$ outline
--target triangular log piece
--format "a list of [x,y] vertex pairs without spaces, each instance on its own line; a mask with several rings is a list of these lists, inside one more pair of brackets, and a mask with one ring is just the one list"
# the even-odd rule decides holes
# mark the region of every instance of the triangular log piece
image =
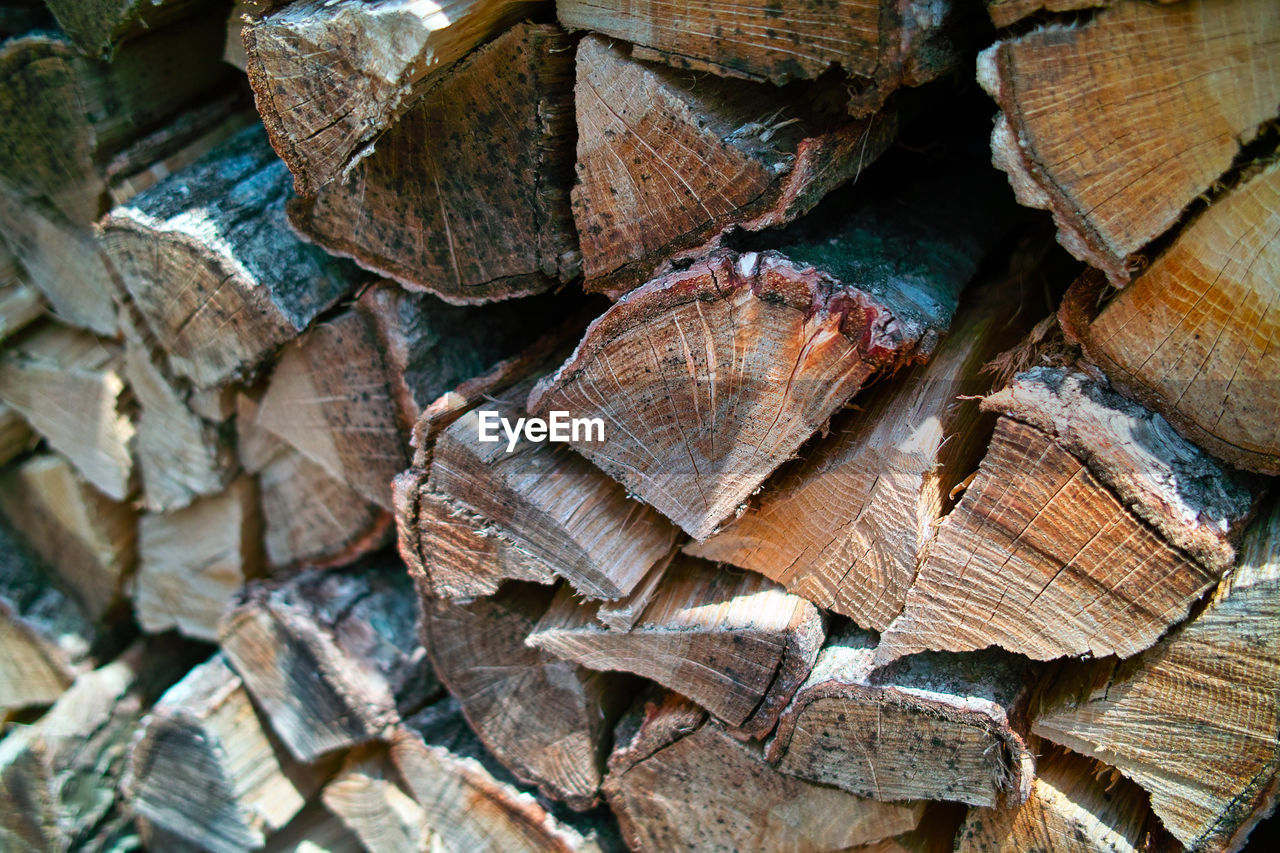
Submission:
[[928,359],[950,322],[959,294],[1008,223],[1002,192],[975,173],[971,176],[934,174],[897,193],[865,196],[846,214],[776,251],[739,253],[720,249],[684,270],[666,274],[629,293],[592,324],[572,357],[530,395],[529,410],[539,416],[558,409],[572,416],[604,419],[604,441],[574,441],[574,447],[697,539],[704,539],[735,512],[763,481],[873,376]]
[[1280,425],[1275,416],[1280,400],[1275,378],[1280,372],[1280,354],[1265,343],[1276,337],[1280,324],[1273,310],[1280,263],[1280,165],[1273,164],[1213,204],[1188,225],[1143,274],[1111,300],[1096,318],[1090,318],[1103,278],[1096,274],[1082,276],[1064,307],[1064,327],[1080,341],[1088,358],[1100,366],[1118,388],[1164,415],[1184,435],[1231,464],[1272,475],[1280,474]]
[[618,742],[610,759],[605,791],[618,816],[626,842],[635,851],[699,850],[706,851],[784,850],[805,853],[841,850],[914,830],[924,811],[924,803],[881,803],[780,773],[765,762],[757,746],[740,742],[698,708],[676,694],[664,693],[637,702],[618,729]]
[[289,217],[299,231],[334,253],[349,258],[414,290],[426,290],[457,304],[475,304],[544,292],[577,276],[580,263],[569,202],[573,157],[573,43],[556,27],[523,23],[464,59],[378,139],[376,149],[352,167],[346,179],[290,204]]
[[72,462],[89,483],[114,500],[123,501],[132,493],[133,458],[129,449],[136,429],[127,411],[129,397],[122,374],[122,354],[118,346],[93,335],[53,323],[40,326],[13,343],[0,359],[0,399],[17,411],[55,449]]
[[1280,679],[1280,508],[1274,502],[1262,511],[1245,536],[1238,564],[1200,614],[1152,648],[1129,660],[1071,664],[1050,690],[1032,728],[1038,735],[1114,766],[1150,793],[1152,807],[1167,829],[1189,850],[1218,852],[1241,849],[1254,826],[1274,808],[1280,783],[1280,696],[1274,687]]
[[901,610],[919,561],[955,486],[975,468],[982,454],[991,419],[980,415],[977,403],[959,397],[988,393],[993,379],[982,371],[991,359],[1028,331],[1040,301],[1022,269],[964,296],[949,333],[927,364],[909,368],[859,398],[857,411],[834,417],[828,434],[807,449],[802,461],[785,466],[741,517],[707,540],[685,546],[688,553],[759,572],[819,606],[844,614],[861,626],[882,631]]
[[1118,0],[1077,27],[1046,25],[988,48],[979,56],[978,79],[1002,109],[992,136],[993,161],[1007,173],[1021,203],[1053,213],[1060,243],[1076,257],[1105,272],[1111,283],[1121,286],[1129,280],[1142,247],[1178,222],[1185,207],[1230,169],[1242,143],[1254,135],[1261,124],[1274,118],[1280,98],[1280,77],[1274,70],[1280,59],[1280,8],[1271,0],[1196,0],[1166,5],[1128,0]]
[[270,7],[283,4],[257,2],[242,33],[250,81],[255,91],[258,107],[276,150],[292,170],[298,193],[309,196],[330,182],[346,177],[353,165],[384,143],[379,137],[427,90],[473,49],[529,14],[538,4],[524,0],[443,0],[435,4],[412,0],[301,0],[275,12]]
[[591,671],[524,643],[555,595],[553,588],[524,584],[506,584],[496,596],[464,605],[424,601],[423,639],[438,675],[460,703],[464,715],[485,746],[523,783],[538,785],[545,795],[583,811],[597,804],[614,721],[630,699],[625,678]]
[[1034,759],[1026,747],[1026,707],[1032,674],[1025,660],[995,650],[965,655],[921,654],[879,668],[874,664],[875,640],[871,633],[849,628],[825,646],[811,672],[781,716],[776,733],[767,746],[767,757],[781,771],[880,800],[938,799],[983,806],[1015,805],[1026,800],[1034,774]]
[[1254,485],[1235,475],[1172,430],[1164,420],[1071,368],[1039,367],[1018,375],[1008,388],[983,400],[983,408],[1001,414],[987,455],[954,511],[943,521],[907,597],[904,610],[887,629],[877,656],[881,660],[928,649],[962,651],[997,645],[1041,661],[1066,656],[1132,655],[1156,642],[1233,563],[1237,538],[1255,500]]
[[220,653],[192,670],[162,696],[145,719],[130,749],[123,790],[139,817],[209,853],[236,853],[263,848],[266,835],[285,826],[320,788],[326,774],[319,768],[299,766],[273,745],[241,681]]
[[289,193],[287,169],[274,155],[261,128],[248,128],[187,167],[112,210],[102,223],[102,240],[110,263],[159,347],[168,354],[170,370],[204,389],[250,373],[282,343],[295,337],[354,285],[352,268],[299,241],[285,222],[284,203]]
[[596,619],[596,602],[576,603],[570,589],[564,586],[527,640],[529,644],[593,669],[630,672],[651,679],[697,702],[742,735],[760,737],[771,731],[780,711],[809,672],[824,638],[824,620],[817,608],[756,574],[718,571],[712,564],[680,555],[671,565],[642,616],[629,631],[608,630]]
[[832,189],[854,178],[891,143],[897,126],[893,113],[850,122],[845,110],[846,87],[833,77],[824,81],[819,91],[799,93],[762,83],[722,80],[639,62],[625,44],[590,34],[578,44],[576,60],[577,183],[572,192],[574,217],[580,237],[587,288],[620,294],[648,279],[673,256],[717,240],[729,229],[759,230],[784,224],[809,211]]
[[380,738],[400,719],[400,712],[414,713],[439,689],[421,646],[416,641],[419,607],[403,568],[388,558],[376,558],[345,572],[305,571],[280,584],[251,583],[221,625],[219,635],[221,647],[277,736],[297,761],[312,762],[328,753]]

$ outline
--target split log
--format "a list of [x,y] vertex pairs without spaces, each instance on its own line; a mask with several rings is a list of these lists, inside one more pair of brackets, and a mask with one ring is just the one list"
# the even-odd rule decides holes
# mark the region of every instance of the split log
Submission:
[[598,670],[631,672],[652,680],[697,702],[741,735],[759,737],[772,730],[780,712],[812,668],[825,634],[824,616],[814,606],[755,574],[719,572],[709,563],[682,556],[673,561],[643,615],[629,631],[608,630],[596,620],[596,602],[576,603],[570,589],[563,587],[526,642],[562,658]]
[[[602,599],[618,599],[630,593],[656,562],[668,556],[678,533],[663,517],[627,497],[625,490],[563,444],[530,441],[523,435],[508,453],[506,440],[480,442],[480,410],[471,410],[459,418],[439,435],[434,448],[426,490],[444,498],[449,509],[461,509],[485,520],[484,534],[503,538],[585,594]],[[485,409],[514,424],[525,415],[521,403],[533,385],[532,378],[512,387]]]
[[400,720],[401,713],[416,712],[438,689],[424,651],[415,640],[419,608],[402,567],[390,560],[378,558],[347,572],[306,571],[279,585],[251,584],[222,622],[219,632],[221,648],[280,741],[299,762],[314,762],[325,754],[379,738]]
[[613,724],[629,699],[625,681],[613,676],[593,672],[526,645],[525,640],[552,601],[553,588],[508,583],[494,597],[463,605],[424,601],[423,639],[437,674],[460,703],[464,716],[485,746],[523,783],[538,785],[545,795],[580,811],[596,806]]
[[123,601],[124,585],[133,572],[136,560],[137,514],[130,505],[109,500],[81,479],[64,457],[54,454],[41,454],[0,476],[0,510],[14,530],[18,530],[46,566],[59,578],[62,588],[72,595],[91,619],[101,621]]
[[4,525],[0,525],[0,713],[52,704],[72,682],[77,674],[92,667],[91,657],[99,638],[92,622],[77,603],[54,584],[49,573],[37,564],[17,537]]
[[0,402],[0,465],[4,465],[34,448],[39,440],[21,416],[5,403]]
[[382,853],[416,853],[432,849],[432,843],[439,840],[432,834],[425,812],[398,784],[385,752],[374,753],[364,750],[356,750],[350,753],[338,775],[326,785],[322,793],[323,803],[361,843],[360,849]]
[[647,280],[674,255],[718,242],[729,229],[759,230],[782,225],[808,212],[832,189],[856,177],[893,139],[897,124],[892,113],[850,123],[845,112],[846,87],[834,78],[826,80],[820,91],[799,93],[765,84],[698,77],[637,61],[625,45],[591,34],[579,42],[576,59],[577,183],[572,192],[574,218],[581,241],[586,288],[619,294]]
[[852,78],[850,112],[864,115],[874,111],[895,88],[923,84],[948,70],[956,62],[958,28],[949,2],[923,16],[913,4],[899,0],[841,0],[835,3],[798,0],[766,3],[756,0],[631,3],[613,0],[557,0],[557,14],[566,27],[592,30],[638,44],[638,58],[664,61],[676,67],[778,84],[822,76],[835,64]]
[[19,268],[16,259],[5,249],[3,241],[0,239],[0,342],[14,335],[41,317],[44,313],[45,307],[40,292],[28,283]]
[[297,229],[332,253],[346,257],[413,290],[427,290],[452,303],[474,304],[544,292],[578,275],[579,258],[569,202],[574,144],[572,42],[556,27],[521,23],[463,60],[377,139],[377,147],[352,166],[348,176],[290,204],[290,219]]
[[47,5],[61,27],[80,49],[90,56],[111,60],[116,48],[120,42],[177,21],[209,4],[202,0],[46,0]]
[[1037,775],[1027,801],[1016,809],[971,809],[957,837],[956,853],[1022,853],[1039,850],[1067,853],[1137,853],[1176,850],[1157,824],[1142,789],[1124,779],[1103,779],[1116,771],[1064,750],[1054,749],[1037,762]]
[[921,654],[877,668],[873,634],[852,628],[832,640],[820,653],[811,673],[782,714],[776,732],[767,745],[767,757],[783,772],[880,800],[947,800],[982,806],[1013,806],[1026,800],[1034,774],[1034,761],[1026,746],[1026,708],[1031,674],[1023,660],[994,651],[965,655]]
[[[250,372],[282,343],[294,338],[353,285],[351,269],[296,239],[285,222],[284,204],[288,191],[287,170],[274,156],[260,128],[243,131],[201,159],[114,209],[102,222],[102,239],[109,261],[159,347],[169,353],[169,370],[203,388],[219,385]],[[173,282],[186,283],[176,290]]]
[[856,411],[834,417],[828,434],[809,447],[802,460],[781,470],[742,516],[708,540],[686,546],[687,553],[759,572],[817,605],[849,616],[859,625],[881,631],[900,613],[920,559],[946,507],[952,490],[978,465],[990,428],[990,417],[980,415],[977,404],[960,398],[989,392],[993,379],[983,369],[1013,339],[1022,338],[1038,315],[1036,305],[1042,302],[1027,269],[1013,266],[1009,273],[964,296],[949,333],[927,364],[905,370],[859,399]]
[[303,0],[276,12],[279,2],[249,2],[255,6],[243,31],[248,73],[261,114],[275,148],[293,172],[297,192],[308,197],[330,182],[347,177],[354,165],[384,143],[380,137],[463,57],[532,12],[538,4],[524,0],[448,0],[426,4],[409,0]]
[[1053,213],[1061,244],[1076,257],[1105,272],[1110,282],[1122,287],[1134,273],[1141,248],[1179,221],[1184,209],[1231,167],[1240,145],[1254,136],[1260,125],[1274,118],[1280,98],[1280,77],[1273,72],[1280,57],[1280,12],[1270,0],[1198,0],[1168,5],[1118,0],[1078,27],[1045,26],[988,48],[979,59],[978,78],[1002,110],[991,139],[995,165],[1006,171],[1021,203]]
[[1280,242],[1274,238],[1280,225],[1280,166],[1272,164],[1223,197],[1186,227],[1145,273],[1108,303],[1097,317],[1090,316],[1102,283],[1099,275],[1082,276],[1064,310],[1064,328],[1079,340],[1087,356],[1102,368],[1120,390],[1162,414],[1181,433],[1232,465],[1273,475],[1280,474],[1280,430],[1275,417],[1280,397],[1273,380],[1280,370],[1280,356],[1264,343],[1275,336],[1277,322],[1270,311],[1275,295],[1275,272],[1280,266]]
[[365,290],[354,309],[316,327],[294,347],[286,349],[272,373],[256,417],[256,424],[289,444],[367,500],[389,510],[393,507],[390,483],[410,463],[409,434],[423,407],[460,383],[475,376],[528,343],[538,332],[537,322],[555,308],[548,303],[494,306],[479,311],[450,306],[424,295],[409,294],[386,282]]
[[1255,500],[1252,487],[1177,434],[1161,418],[1069,368],[1038,367],[1019,375],[1009,387],[983,401],[984,409],[1001,413],[988,453],[958,505],[943,522],[900,614],[885,632],[878,660],[928,649],[963,651],[997,645],[1039,660],[1090,654],[1130,656],[1153,644],[1234,563],[1236,540]]
[[167,832],[210,853],[240,853],[263,848],[266,835],[285,826],[320,788],[325,774],[318,768],[296,765],[273,746],[241,682],[220,653],[194,669],[160,698],[143,722],[130,751],[122,789],[138,815]]
[[[872,376],[928,359],[949,323],[960,292],[1008,222],[1001,195],[970,169],[972,179],[932,175],[897,193],[867,195],[844,217],[776,251],[739,253],[722,249],[684,270],[670,273],[637,288],[593,323],[570,360],[534,390],[527,408],[536,415],[559,409],[574,417],[600,417],[607,423],[605,442],[574,442],[575,448],[698,540],[708,537],[756,488]],[[970,203],[992,207],[976,214]]]
[[136,430],[126,410],[129,398],[121,372],[121,355],[119,347],[95,336],[56,324],[45,324],[14,343],[0,359],[0,398],[25,418],[29,425],[75,466],[89,483],[114,500],[124,501],[133,490],[133,464],[130,447]]
[[632,851],[664,851],[680,849],[710,851],[764,850],[803,853],[841,850],[913,830],[924,812],[924,803],[881,803],[781,774],[766,763],[756,747],[739,742],[697,707],[673,693],[637,703],[619,727],[617,744],[610,760],[605,789]]
[[923,816],[915,829],[901,835],[853,848],[842,853],[953,853],[957,832],[968,810],[964,805],[935,801],[927,804]]
[[161,514],[143,514],[139,522],[139,563],[133,591],[134,613],[141,628],[150,634],[174,629],[186,636],[215,643],[219,618],[247,579],[258,573],[260,566],[260,521],[253,479],[243,475],[219,495],[202,499],[179,511]]
[[[1101,8],[1111,5],[1110,0],[986,0],[987,13],[995,27],[1002,29],[1027,19],[1038,13],[1061,14]],[[1158,2],[1176,2],[1176,0],[1158,0]]]
[[1280,511],[1273,501],[1251,526],[1242,545],[1239,563],[1198,616],[1149,650],[1129,660],[1071,664],[1045,697],[1032,730],[1042,737],[1111,764],[1150,793],[1152,807],[1167,829],[1188,849],[1199,851],[1240,850],[1253,827],[1274,808],[1280,786],[1280,698],[1275,689],[1280,673]]
[[513,784],[502,767],[487,753],[463,720],[457,701],[447,697],[399,726],[390,743],[390,760],[407,791],[424,811],[429,828],[444,849],[497,853],[513,850],[553,853],[596,853],[616,849],[606,835],[583,819],[581,828],[552,815],[543,805]]
[[[326,809],[321,803],[313,802],[302,810],[282,829],[271,834],[267,839],[263,849],[264,853],[367,853],[367,849],[339,818]],[[171,848],[160,848],[152,844],[147,847],[153,850]]]

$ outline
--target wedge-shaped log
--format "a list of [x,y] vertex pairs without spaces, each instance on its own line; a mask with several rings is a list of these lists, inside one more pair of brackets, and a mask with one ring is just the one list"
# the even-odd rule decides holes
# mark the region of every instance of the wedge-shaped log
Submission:
[[1273,501],[1251,526],[1242,545],[1239,563],[1198,616],[1150,649],[1129,660],[1071,664],[1048,693],[1032,729],[1042,737],[1111,764],[1150,793],[1152,807],[1167,829],[1190,851],[1239,850],[1252,829],[1275,806],[1280,770],[1280,698],[1274,689],[1280,667],[1280,509]]
[[51,446],[72,462],[89,483],[114,500],[123,501],[132,492],[133,461],[129,447],[136,430],[128,411],[128,396],[122,374],[120,347],[95,336],[56,324],[46,324],[17,340],[0,359],[0,399],[17,411]]
[[833,418],[829,434],[806,451],[803,460],[781,469],[743,515],[709,540],[685,546],[689,554],[757,571],[819,606],[847,615],[864,627],[882,631],[901,610],[918,564],[953,488],[972,471],[983,453],[989,418],[981,415],[976,402],[959,400],[959,396],[988,393],[993,379],[982,371],[991,359],[1028,330],[1040,300],[1020,271],[965,295],[949,333],[928,363],[905,370],[859,399],[858,410]]
[[[1273,73],[1280,56],[1280,11],[1270,0],[1199,0],[1169,5],[1119,0],[1081,26],[1069,29],[1049,25],[986,49],[979,60],[978,79],[1003,110],[991,137],[995,164],[1006,171],[1021,203],[1052,212],[1062,245],[1078,258],[1105,272],[1111,283],[1121,286],[1131,278],[1136,253],[1178,221],[1184,209],[1230,168],[1242,142],[1249,140],[1261,124],[1274,118],[1280,98],[1280,75]],[[1064,105],[1062,92],[1074,93]]]
[[1130,656],[1153,644],[1233,564],[1238,536],[1254,502],[1252,487],[1173,431],[1163,419],[1069,368],[1038,367],[1019,375],[1009,387],[983,401],[984,409],[1001,413],[989,450],[966,493],[941,526],[900,614],[885,632],[877,657],[881,660],[926,649],[961,651],[996,645],[1042,660],[1065,656]]
[[573,176],[573,44],[559,28],[522,23],[464,59],[378,139],[376,149],[351,168],[348,178],[290,204],[290,218],[299,231],[334,253],[347,257],[414,290],[427,290],[453,303],[474,304],[543,292],[578,275],[579,259],[568,199]]
[[189,672],[182,680],[166,691],[143,722],[130,751],[123,789],[137,814],[169,834],[210,853],[227,853],[263,849],[266,835],[285,826],[320,789],[324,776],[320,769],[296,765],[274,747],[241,682],[220,653]]
[[419,607],[403,569],[391,559],[377,558],[346,572],[306,571],[281,584],[251,584],[220,626],[219,637],[223,652],[246,686],[270,726],[293,757],[302,762],[314,762],[325,754],[379,738],[400,720],[400,713],[416,711],[438,690],[423,649],[415,640]]
[[596,602],[577,603],[569,589],[563,587],[528,639],[529,644],[593,669],[630,672],[649,678],[690,698],[743,735],[760,737],[772,729],[780,711],[811,669],[826,632],[822,615],[813,605],[782,590],[771,582],[754,574],[720,572],[707,562],[677,556],[639,620],[627,631],[609,630],[596,619]]
[[591,671],[525,644],[525,640],[550,605],[554,589],[526,584],[507,584],[493,597],[463,605],[424,601],[423,639],[437,674],[458,700],[469,723],[486,747],[522,782],[537,785],[548,796],[581,811],[596,805],[613,724],[630,697],[624,679]]
[[618,599],[630,593],[655,563],[669,554],[678,532],[656,512],[628,498],[624,489],[561,443],[533,442],[522,436],[508,453],[506,440],[480,442],[480,411],[495,412],[513,425],[525,414],[521,403],[534,383],[528,379],[504,391],[502,400],[462,415],[440,434],[434,446],[426,490],[445,499],[448,508],[466,511],[484,520],[483,532],[503,538],[585,594],[602,599]]
[[[575,442],[574,447],[696,539],[708,537],[791,454],[874,375],[927,359],[951,320],[959,293],[1006,222],[998,193],[980,179],[935,177],[897,193],[869,197],[836,223],[778,251],[739,253],[722,249],[684,269],[653,280],[632,292],[593,323],[572,357],[530,395],[529,410],[538,415],[560,409],[575,417],[601,417],[605,423],[605,441]],[[970,201],[995,208],[980,215],[959,208]]]
[[783,772],[880,800],[942,799],[982,806],[1016,805],[1026,800],[1034,774],[1034,761],[1026,746],[1026,707],[1031,675],[1024,660],[996,651],[964,655],[922,654],[881,667],[875,666],[875,636],[856,628],[837,636],[822,650],[812,671],[781,716],[776,733],[767,746],[767,758]]
[[605,789],[629,847],[635,851],[697,850],[701,851],[782,850],[804,853],[843,850],[914,830],[924,811],[924,803],[881,803],[780,773],[765,762],[757,746],[740,743],[719,724],[707,719],[706,712],[674,693],[651,695],[636,703],[618,727],[618,742],[610,759]]
[[593,826],[589,817],[570,823],[549,813],[533,796],[517,787],[500,764],[489,755],[467,726],[456,701],[447,697],[399,726],[390,741],[389,759],[405,790],[424,811],[428,827],[444,849],[501,853],[515,849],[537,853],[591,853],[613,849],[618,841],[601,837],[608,829]]
[[241,476],[219,495],[199,500],[188,507],[171,513],[144,514],[139,521],[139,564],[133,592],[134,613],[141,628],[150,634],[175,629],[185,636],[212,642],[217,641],[219,620],[242,585],[259,572],[261,563],[259,510],[255,485],[249,476]]
[[774,3],[757,0],[628,3],[621,0],[557,0],[557,13],[567,27],[592,30],[638,44],[640,58],[661,60],[677,67],[781,84],[793,80],[818,78],[836,64],[850,77],[851,110],[858,113],[873,112],[897,86],[922,84],[948,69],[957,57],[951,3],[944,3],[921,15],[917,6],[904,0],[840,0],[831,3],[812,0],[783,0]]
[[353,165],[384,143],[379,137],[413,106],[420,95],[439,83],[447,70],[478,46],[529,14],[537,4],[526,0],[445,0],[435,4],[414,0],[303,0],[251,20],[242,30],[250,81],[255,91],[258,107],[275,148],[293,172],[298,193],[310,196],[326,184],[345,177]]
[[1079,339],[1088,357],[1102,368],[1118,388],[1164,415],[1185,436],[1233,465],[1273,475],[1280,474],[1280,428],[1274,419],[1280,396],[1273,379],[1280,370],[1280,356],[1265,344],[1275,336],[1277,321],[1270,309],[1276,297],[1276,276],[1280,266],[1280,166],[1273,164],[1216,202],[1185,228],[1153,265],[1092,318],[1090,309],[1103,281],[1097,274],[1082,276],[1064,309],[1064,325]]
[[275,157],[261,129],[249,127],[189,166],[114,209],[102,222],[102,238],[109,261],[159,347],[168,353],[170,370],[201,388],[219,385],[252,371],[282,343],[295,337],[354,284],[350,267],[297,240],[285,221],[284,204],[289,192],[287,169]]
[[577,163],[578,182],[572,192],[574,216],[580,238],[587,288],[619,294],[648,279],[675,254],[711,243],[733,227],[754,230],[775,227],[806,213],[832,189],[853,178],[891,143],[897,125],[892,113],[850,123],[844,112],[844,86],[836,79],[825,80],[821,91],[802,95],[767,84],[709,79],[638,61],[624,44],[590,34],[579,43],[576,57]]
[[1028,800],[1016,808],[1001,809],[987,808],[970,810],[956,838],[956,853],[1021,853],[1032,850],[1052,850],[1064,853],[1141,853],[1145,851],[1173,851],[1177,848],[1160,828],[1141,789],[1127,780],[1104,778],[1115,773],[1106,766],[1059,748],[1042,751]]
[[410,463],[409,435],[422,409],[443,394],[529,343],[538,334],[537,322],[555,308],[544,299],[527,306],[502,305],[470,310],[448,305],[425,295],[410,294],[386,282],[367,289],[353,309],[315,328],[294,347],[287,349],[273,370],[254,423],[283,440],[369,501],[392,510],[391,481]]
[[130,505],[109,500],[82,479],[64,457],[53,453],[34,456],[0,477],[0,510],[14,530],[19,530],[34,552],[58,576],[62,587],[70,593],[93,620],[101,620],[123,600],[125,583],[133,572],[136,560],[137,514]]

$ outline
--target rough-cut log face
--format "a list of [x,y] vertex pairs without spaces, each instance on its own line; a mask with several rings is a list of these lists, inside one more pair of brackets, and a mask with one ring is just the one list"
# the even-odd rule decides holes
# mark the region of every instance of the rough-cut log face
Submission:
[[1239,850],[1256,823],[1275,806],[1280,758],[1280,697],[1276,690],[1280,670],[1280,511],[1273,502],[1249,529],[1242,547],[1239,564],[1200,615],[1149,650],[1131,660],[1073,664],[1050,691],[1032,729],[1043,737],[1111,764],[1150,792],[1152,807],[1169,831],[1188,849],[1203,851]]
[[545,794],[580,810],[596,805],[613,721],[626,699],[626,687],[618,679],[586,669],[525,645],[525,639],[550,603],[554,590],[511,584],[494,597],[464,606],[424,601],[424,642],[429,650],[435,671],[461,704],[464,715],[481,740],[522,782],[539,785]]
[[530,12],[538,4],[524,0],[442,0],[438,3],[415,0],[302,0],[252,21],[243,29],[249,77],[274,147],[293,171],[298,192],[307,196],[343,176],[353,163],[384,142],[377,137],[410,106],[416,96],[439,80],[440,74],[481,43]]
[[841,850],[913,830],[922,817],[923,803],[881,803],[785,775],[767,765],[755,747],[738,742],[718,723],[706,721],[705,713],[674,693],[637,707],[621,725],[604,788],[622,826],[625,840],[634,851],[690,850],[723,852],[760,850],[800,853]]
[[[1095,320],[1066,321],[1080,337],[1086,353],[1124,391],[1160,412],[1185,435],[1234,465],[1273,475],[1280,474],[1280,424],[1274,415],[1280,407],[1280,354],[1269,345],[1280,325],[1273,308],[1280,290],[1280,166],[1273,165],[1220,200],[1189,225],[1145,273],[1113,299]],[[1089,275],[1078,283],[1071,302],[1085,306],[1096,289]]]
[[835,64],[866,90],[853,97],[850,107],[853,112],[873,111],[896,86],[920,84],[942,72],[954,61],[954,48],[940,32],[949,24],[949,3],[930,5],[903,0],[782,0],[778,3],[755,0],[672,2],[665,0],[626,3],[621,0],[557,0],[558,17],[568,27],[592,30],[642,45],[641,57],[661,60],[677,67],[776,83],[819,77]]
[[757,574],[720,572],[707,562],[677,556],[639,619],[626,631],[607,629],[596,617],[596,605],[575,603],[571,590],[563,588],[527,642],[593,669],[631,672],[646,677],[691,698],[745,735],[759,737],[771,730],[780,711],[809,672],[826,632],[822,615],[812,604],[789,594]]
[[702,78],[633,60],[623,45],[592,35],[578,43],[576,104],[578,132],[577,182],[572,195],[588,288],[620,293],[647,279],[676,253],[705,244],[733,225],[755,230],[784,223],[808,211],[831,189],[854,177],[890,143],[897,123],[891,114],[849,124],[839,97],[847,90],[833,78],[802,99],[768,85]]
[[1104,271],[1119,286],[1130,280],[1130,257],[1176,222],[1185,207],[1229,169],[1242,141],[1248,141],[1260,124],[1273,118],[1280,99],[1280,38],[1280,7],[1270,0],[1196,0],[1164,6],[1133,0],[1121,0],[1077,28],[1047,26],[988,48],[979,60],[979,80],[1003,110],[991,138],[995,163],[1007,172],[1022,204],[1051,211],[1059,228],[1059,240],[1073,255]]
[[159,345],[168,352],[171,369],[202,387],[220,384],[252,369],[282,343],[293,338],[352,286],[348,267],[297,240],[285,222],[284,203],[289,193],[286,168],[276,159],[260,129],[248,129],[193,164],[112,211],[103,223],[103,240],[112,265]]
[[376,149],[353,167],[348,177],[290,205],[290,218],[299,231],[328,249],[417,290],[427,290],[455,303],[477,303],[541,292],[578,274],[578,254],[568,201],[573,153],[573,43],[557,27],[522,24],[469,56],[418,101],[378,139]]
[[955,656],[932,654],[916,655],[879,668],[874,664],[875,644],[872,634],[853,628],[833,640],[819,655],[811,673],[782,714],[776,732],[767,747],[767,756],[781,771],[881,800],[943,799],[983,806],[1018,804],[1027,798],[1035,763],[1026,748],[1024,709],[1028,675],[1024,661],[1002,653]]
[[1231,566],[1235,552],[1231,542],[1252,507],[1253,494],[1207,455],[1180,437],[1160,418],[1079,374],[1056,368],[1037,368],[1020,375],[1011,387],[985,400],[984,406],[1004,412],[982,465],[957,507],[942,524],[900,616],[888,627],[879,655],[882,659],[925,649],[971,650],[994,644],[1040,659],[1090,654],[1130,656],[1152,644]]

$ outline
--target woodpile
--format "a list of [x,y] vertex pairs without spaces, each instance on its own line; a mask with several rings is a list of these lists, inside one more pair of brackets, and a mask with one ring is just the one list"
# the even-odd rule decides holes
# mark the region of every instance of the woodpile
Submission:
[[753,0],[666,2],[539,0],[0,0],[0,850],[313,853],[782,851],[786,853],[1231,853],[1258,849],[1280,794],[1280,439],[1280,10],[1272,0]]

